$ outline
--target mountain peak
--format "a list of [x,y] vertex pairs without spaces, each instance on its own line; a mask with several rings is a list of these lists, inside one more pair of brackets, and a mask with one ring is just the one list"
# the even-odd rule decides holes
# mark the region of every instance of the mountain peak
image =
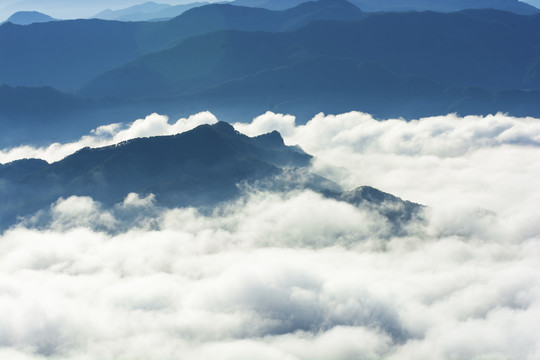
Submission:
[[55,21],[57,20],[48,15],[35,11],[20,11],[11,15],[5,22],[10,22],[14,24],[21,25],[28,25],[34,23],[39,23],[44,22]]
[[234,127],[228,123],[223,121],[220,121],[216,123],[212,125],[211,125],[214,129],[222,133],[230,135],[234,135],[238,134]]
[[365,16],[362,10],[352,3],[346,0],[318,0],[314,1],[308,1],[283,11],[292,14],[311,13],[311,16],[314,20],[318,18],[321,20],[335,20],[350,21],[359,20]]
[[[158,202],[166,206],[208,206],[237,196],[240,190],[236,184],[253,182],[272,178],[282,172],[282,168],[301,168],[309,165],[311,156],[285,145],[279,133],[275,132],[252,138],[238,132],[227,122],[218,122],[212,125],[201,125],[191,130],[175,135],[132,139],[121,144],[97,148],[85,148],[57,162],[49,164],[39,160],[27,160],[0,165],[0,196],[11,206],[0,211],[0,226],[50,203],[59,198],[73,195],[88,196],[109,205],[122,200],[130,192],[155,194]],[[15,190],[23,187],[28,189],[23,196]]]
[[258,136],[254,138],[257,142],[259,144],[266,147],[273,148],[285,146],[284,140],[279,132],[274,130],[274,131],[264,134]]

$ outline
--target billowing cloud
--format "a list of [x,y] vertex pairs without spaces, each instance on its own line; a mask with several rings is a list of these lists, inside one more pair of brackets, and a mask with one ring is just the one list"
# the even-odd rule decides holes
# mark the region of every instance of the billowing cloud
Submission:
[[540,230],[536,208],[540,198],[540,190],[536,184],[540,176],[540,164],[536,159],[540,159],[540,120],[532,118],[517,118],[501,114],[486,116],[469,116],[462,118],[452,114],[407,122],[399,119],[378,121],[368,114],[356,112],[327,116],[320,114],[304,125],[296,125],[290,115],[282,115],[269,112],[246,124],[234,124],[236,128],[253,136],[275,129],[286,129],[284,139],[287,144],[297,144],[317,158],[314,166],[317,172],[338,182],[347,188],[363,185],[370,185],[408,199],[431,206],[434,213],[434,223],[438,223],[441,228],[452,222],[461,224],[465,232],[475,230],[484,231],[487,238],[494,235],[487,226],[481,226],[469,220],[478,218],[472,215],[485,212],[485,221],[489,221],[489,209],[508,221],[503,237],[522,236],[519,232],[537,234]]
[[[194,359],[246,359],[255,357],[267,359],[341,359],[360,358],[395,359],[442,358],[487,358],[534,359],[539,355],[536,338],[540,308],[540,242],[538,237],[512,242],[435,233],[427,224],[424,234],[417,237],[379,238],[386,225],[377,215],[306,191],[286,194],[254,193],[239,201],[223,205],[212,214],[204,215],[191,208],[158,210],[151,196],[143,197],[132,194],[104,217],[100,205],[85,197],[61,199],[48,210],[53,215],[48,226],[40,229],[18,226],[0,236],[0,341],[4,355],[24,359],[134,358],[157,359],[185,356]],[[105,224],[113,224],[135,207],[154,220],[153,228],[140,222],[117,234],[98,230]],[[65,210],[69,204],[74,211],[69,215]]]
[[539,359],[540,351],[538,341],[540,310],[540,220],[538,179],[540,174],[537,120],[512,118],[504,115],[459,118],[451,115],[408,122],[401,120],[375,121],[367,114],[320,115],[305,125],[294,125],[294,117],[268,113],[247,124],[235,124],[236,128],[252,136],[279,128],[288,144],[297,144],[318,158],[313,169],[349,187],[367,184],[431,206],[425,223],[411,223],[411,231],[400,237],[392,235],[387,220],[374,211],[331,200],[308,190],[282,194],[246,189],[246,195],[207,214],[192,208],[161,209],[151,194],[129,194],[123,201],[107,209],[89,197],[60,198],[48,208],[0,236],[0,358],[21,359],[177,359],[352,359]]
[[55,143],[45,147],[38,148],[28,145],[7,149],[0,149],[0,163],[4,163],[20,159],[29,158],[37,158],[52,162],[58,161],[71,154],[85,147],[100,147],[115,144],[135,138],[178,134],[192,129],[203,124],[212,124],[217,122],[216,117],[209,112],[202,112],[186,118],[181,118],[171,125],[168,121],[168,117],[154,113],[148,116],[143,119],[139,119],[130,124],[124,124],[118,123],[101,126],[96,129],[92,130],[91,134],[83,136],[78,141],[63,144],[59,143]]
[[268,112],[256,118],[250,123],[238,123],[234,124],[238,130],[250,136],[255,136],[274,130],[280,131],[284,137],[305,147],[309,151],[316,151],[330,146],[336,148],[341,146],[353,149],[358,152],[396,153],[410,155],[431,155],[441,157],[459,157],[475,149],[507,145],[523,145],[540,146],[540,122],[533,118],[518,118],[499,113],[495,115],[458,117],[454,114],[419,119],[419,120],[406,121],[402,119],[376,120],[367,113],[353,112],[337,115],[325,115],[321,113],[317,115],[305,125],[296,125],[294,116]]

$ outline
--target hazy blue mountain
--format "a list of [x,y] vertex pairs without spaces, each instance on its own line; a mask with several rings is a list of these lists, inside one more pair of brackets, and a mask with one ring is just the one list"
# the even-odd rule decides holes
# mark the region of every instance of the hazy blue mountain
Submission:
[[45,14],[39,12],[33,11],[21,11],[15,13],[8,18],[5,22],[10,22],[14,24],[21,25],[28,25],[34,23],[40,23],[45,22],[56,21],[57,20]]
[[91,17],[106,20],[133,21],[147,21],[159,19],[160,20],[171,19],[179,15],[192,8],[210,4],[207,2],[196,2],[178,5],[174,5],[152,2],[145,2],[145,3],[118,10],[113,10],[107,9]]
[[396,74],[374,63],[320,56],[240,78],[181,95],[150,98],[141,100],[99,99],[83,98],[58,92],[50,88],[18,88],[0,87],[0,147],[6,147],[29,143],[45,145],[55,141],[68,141],[100,125],[121,121],[128,122],[154,112],[170,115],[174,119],[209,109],[221,119],[232,121],[251,118],[269,110],[297,115],[299,123],[307,121],[318,112],[339,113],[355,110],[368,112],[379,118],[402,117],[409,119],[455,112],[462,115],[471,114],[488,114],[503,112],[518,116],[540,116],[540,91],[504,91],[496,92],[473,88],[462,88],[450,87],[426,77]]
[[[0,229],[5,228],[14,222],[18,216],[23,216],[45,208],[60,197],[68,197],[72,195],[89,196],[103,203],[107,207],[122,201],[131,191],[141,194],[155,193],[157,205],[167,207],[190,206],[211,210],[213,206],[223,201],[230,200],[241,194],[238,184],[250,184],[266,190],[282,191],[308,188],[320,192],[325,196],[357,206],[367,207],[387,217],[398,232],[404,223],[421,214],[422,206],[398,198],[370,187],[362,187],[352,191],[342,192],[335,183],[306,171],[312,157],[296,147],[286,146],[278,131],[251,138],[237,132],[228,123],[220,122],[213,125],[203,125],[179,135],[134,139],[117,145],[94,149],[85,148],[62,160],[51,164],[35,159],[20,160],[0,166],[0,199],[3,205],[0,209]],[[286,171],[288,176],[280,177]]]
[[305,48],[309,54],[322,54],[375,62],[397,73],[413,75],[422,75],[452,86],[472,86],[494,90],[515,89],[540,89],[540,77],[538,77],[538,58],[540,51],[537,46],[540,27],[540,16],[522,16],[494,10],[469,10],[461,12],[445,14],[429,12],[391,13],[375,14],[357,22],[322,22],[309,24],[300,30],[293,32],[289,41]]
[[[128,7],[128,8],[116,10],[106,9],[91,17],[92,18],[96,18],[104,20],[111,20],[130,21],[134,21],[130,17],[134,16],[138,17],[143,16],[149,13],[154,13],[172,7],[170,4],[158,3],[150,1],[144,3]],[[134,20],[137,21],[141,21],[148,20],[148,18]]]
[[540,0],[524,0],[523,2],[531,5],[535,7],[540,9]]
[[0,26],[0,54],[0,83],[13,86],[52,86],[61,90],[69,90],[111,68],[162,47],[153,45],[144,35],[152,24],[126,23],[97,20],[88,20],[59,21],[21,26],[7,23]]
[[[471,10],[463,12],[446,14],[429,12],[419,13],[393,13],[373,15],[356,22],[314,22],[290,33],[253,33],[226,31],[202,35],[188,39],[176,47],[146,56],[102,75],[82,88],[80,94],[92,96],[142,97],[178,94],[254,74],[261,71],[291,64],[297,60],[323,56],[355,59],[359,62],[373,62],[398,74],[423,76],[450,86],[461,87],[477,87],[489,90],[526,89],[540,90],[540,49],[536,46],[540,29],[540,16],[523,16],[492,10]],[[299,82],[308,80],[300,76],[294,80]]]
[[[30,142],[43,144],[71,139],[100,125],[122,121],[132,121],[153,112],[164,113],[174,118],[209,109],[223,120],[234,121],[250,118],[268,110],[296,114],[302,123],[318,112],[337,113],[353,110],[370,112],[379,118],[402,116],[407,119],[453,112],[463,115],[503,112],[518,116],[540,116],[540,49],[537,45],[540,31],[540,15],[525,16],[494,10],[469,10],[450,14],[429,12],[381,13],[367,15],[346,1],[308,2],[286,11],[280,11],[225,5],[212,5],[195,8],[170,21],[161,23],[125,23],[99,20],[63,22],[17,26],[8,23],[0,27],[0,34],[12,32],[11,40],[0,43],[0,47],[11,44],[13,52],[0,57],[1,81],[18,74],[37,82],[45,78],[74,85],[116,63],[124,64],[93,78],[73,96],[47,88],[1,87],[0,144],[4,147]],[[14,41],[24,33],[41,57],[18,57],[12,54],[28,52]],[[36,28],[48,34],[55,28],[61,40],[48,47]],[[140,57],[139,52],[158,47],[167,48]],[[189,37],[209,30],[233,27],[240,30],[217,31]],[[323,18],[354,21],[312,21]],[[176,39],[185,39],[175,46],[168,48]],[[97,55],[106,46],[108,56]],[[66,32],[72,25],[79,31]],[[125,64],[127,57],[137,58]]]
[[[540,117],[540,91],[507,91],[495,92],[474,88],[452,88],[422,77],[404,76],[393,73],[372,63],[356,63],[338,59],[314,59],[305,64],[301,62],[281,69],[264,71],[257,75],[229,82],[186,95],[159,97],[137,100],[116,99],[112,98],[99,100],[69,96],[59,93],[47,103],[47,112],[39,113],[34,106],[25,106],[36,100],[35,89],[11,89],[9,97],[17,100],[0,107],[0,148],[6,148],[23,144],[46,145],[57,141],[64,142],[73,140],[99,126],[116,122],[130,122],[154,112],[168,115],[172,120],[188,116],[197,112],[209,110],[219,118],[230,122],[246,121],[269,110],[297,115],[297,123],[304,123],[320,112],[339,113],[356,110],[368,112],[381,119],[395,117],[410,119],[454,112],[461,115],[474,114],[492,114],[500,111],[516,116],[531,116]],[[306,71],[316,75],[303,85],[295,81],[290,73],[300,66]],[[343,67],[344,72],[330,71],[324,67],[330,61]],[[339,76],[348,76],[346,85],[339,83]],[[369,81],[377,81],[378,86],[372,86]]]
[[142,0],[2,0],[0,3],[0,18],[2,14],[8,15],[20,11],[37,11],[44,12],[53,16],[56,18],[65,19],[86,18],[106,8],[123,8],[135,5]]
[[0,149],[30,143],[37,145],[46,145],[56,141],[65,141],[72,140],[100,125],[116,122],[130,122],[143,115],[153,112],[150,108],[136,107],[133,102],[123,101],[116,99],[91,99],[64,93],[49,87],[39,87],[33,88],[0,86]]
[[41,115],[53,114],[60,109],[67,111],[84,108],[90,104],[90,101],[85,101],[81,98],[70,94],[63,93],[50,87],[40,87],[32,88],[18,87],[14,88],[0,85],[0,115],[6,117],[16,117],[20,115],[22,110],[26,114],[37,118]]
[[261,71],[256,74],[225,82],[178,98],[177,103],[195,103],[203,101],[217,106],[212,110],[221,117],[225,115],[219,112],[228,106],[232,108],[243,108],[243,118],[250,118],[264,112],[266,108],[276,112],[296,114],[301,122],[306,121],[318,112],[335,113],[356,110],[368,112],[379,118],[402,117],[408,119],[454,112],[461,114],[485,114],[504,112],[519,116],[540,116],[540,91],[526,91],[496,92],[467,87],[462,88],[450,87],[423,76],[401,75],[390,71],[372,62],[359,62],[351,59],[320,56],[268,70]]
[[[82,88],[79,94],[96,97],[111,96],[140,99],[147,97],[174,96],[212,93],[213,98],[219,98],[219,88],[224,96],[249,94],[262,95],[279,85],[275,83],[285,81],[291,89],[276,89],[274,93],[285,92],[290,101],[304,97],[306,91],[331,93],[337,90],[352,96],[370,96],[370,92],[380,93],[379,101],[396,100],[393,94],[420,94],[419,98],[429,98],[431,93],[444,95],[446,103],[460,100],[452,93],[446,93],[448,89],[478,88],[488,92],[540,90],[540,49],[536,46],[540,29],[540,16],[522,16],[494,10],[470,10],[462,12],[446,14],[429,12],[417,13],[387,13],[371,15],[360,21],[350,22],[327,21],[313,22],[295,31],[284,33],[222,31],[190,38],[173,48],[146,56],[102,75]],[[378,70],[370,77],[369,70],[354,81],[356,65],[367,63],[377,64],[373,69],[382,69],[391,73],[383,76]],[[336,60],[316,63],[317,70],[309,72],[310,67],[294,66],[301,60],[313,65],[313,59],[330,59]],[[434,107],[443,112],[447,107],[439,107],[433,102]],[[348,59],[343,67],[339,59]],[[323,79],[328,72],[334,76]]]
[[305,5],[298,9],[293,9],[283,12],[274,12],[264,9],[249,8],[215,4],[190,9],[178,17],[166,22],[119,22],[94,19],[90,20],[59,21],[25,26],[18,26],[8,23],[0,26],[0,84],[15,86],[51,86],[63,91],[70,91],[99,75],[146,54],[169,48],[192,36],[218,30],[229,29],[252,31],[282,31],[297,28],[316,19],[358,19],[364,14],[344,1],[340,1],[343,11],[339,11],[332,1],[324,0],[320,2]]
[[24,159],[15,161],[5,164],[0,164],[0,182],[13,181],[18,181],[24,178],[29,175],[37,173],[45,169],[49,165],[46,161],[37,159]]
[[[530,15],[540,12],[540,10],[534,6],[518,0],[349,0],[363,11],[372,12],[393,12],[416,11],[454,12],[469,9],[495,9],[512,12],[518,14]],[[231,4],[243,6],[258,7],[274,10],[284,10],[299,5],[307,0],[234,0]]]
[[375,12],[384,11],[425,11],[448,12],[454,12],[469,9],[495,9],[526,15],[535,14],[540,12],[538,8],[518,0],[427,0],[350,0],[362,10]]
[[283,10],[291,8],[299,5],[306,2],[308,0],[235,0],[231,2],[232,5],[241,6],[254,7],[258,7],[265,8],[271,10]]

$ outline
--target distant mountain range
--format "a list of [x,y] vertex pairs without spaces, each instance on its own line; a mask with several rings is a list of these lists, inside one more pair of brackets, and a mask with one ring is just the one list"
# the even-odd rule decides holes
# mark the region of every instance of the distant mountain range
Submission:
[[237,185],[244,182],[254,184],[258,182],[263,189],[280,191],[297,188],[301,189],[308,188],[322,193],[326,196],[358,205],[367,203],[375,207],[384,202],[402,204],[404,209],[395,208],[389,213],[382,213],[395,223],[410,220],[413,214],[421,211],[421,206],[401,200],[372,188],[342,194],[337,185],[319,176],[302,171],[296,176],[279,177],[284,172],[307,167],[312,157],[298,148],[286,146],[279,133],[275,132],[251,138],[236,132],[232,126],[222,121],[213,125],[203,125],[179,135],[135,139],[117,145],[95,149],[85,148],[60,161],[50,164],[40,160],[28,159],[0,165],[0,197],[3,203],[0,213],[0,228],[4,228],[14,222],[18,216],[24,216],[46,207],[60,197],[79,196],[90,196],[108,206],[120,202],[131,192],[143,194],[154,193],[159,206],[195,206],[203,209],[234,198],[242,192]]
[[[372,62],[397,74],[425,77],[452,87],[476,87],[488,90],[525,89],[540,90],[539,61],[540,50],[536,46],[540,29],[540,16],[521,16],[503,12],[471,10],[453,14],[429,13],[386,13],[369,16],[362,20],[353,22],[313,22],[295,31],[284,33],[222,31],[190,38],[175,47],[146,56],[102,75],[81,88],[79,94],[96,97],[110,96],[133,98],[182,94],[255,75],[262,71],[293,65],[299,61],[310,61],[319,56],[350,60],[357,63]],[[313,80],[297,72],[291,76],[300,85]],[[342,86],[350,87],[343,69]],[[328,70],[332,72],[340,71],[328,63]],[[322,91],[326,83],[318,85]],[[369,82],[370,86],[381,85]],[[262,89],[266,84],[259,82]]]
[[[173,119],[208,110],[229,122],[246,121],[269,110],[276,112],[296,115],[298,124],[306,122],[319,112],[334,114],[355,110],[368,112],[381,119],[402,117],[408,119],[456,112],[461,115],[506,112],[516,116],[540,116],[540,91],[510,91],[492,92],[475,88],[447,88],[440,84],[421,77],[400,76],[377,67],[374,63],[357,64],[331,59],[312,59],[308,64],[299,63],[294,66],[265,72],[253,77],[231,82],[188,95],[137,100],[123,99],[93,99],[64,94],[49,88],[18,88],[0,87],[0,145],[5,148],[27,143],[46,145],[56,141],[70,141],[99,126],[113,122],[129,122],[154,112],[168,115]],[[305,65],[304,73],[310,72],[318,77],[309,82],[299,83],[288,75],[297,68]],[[353,68],[349,78],[351,87],[340,87],[339,76],[347,76],[346,70]],[[320,66],[334,60],[344,68],[331,72]],[[375,81],[380,78],[379,86],[372,86],[366,81]],[[328,88],[322,91],[319,86],[326,82]],[[267,81],[263,90],[259,80]],[[320,76],[321,72],[327,74],[326,79]]]
[[106,71],[122,65],[143,55],[172,47],[188,37],[225,29],[252,31],[284,31],[298,28],[314,20],[325,19],[353,19],[361,17],[363,13],[355,7],[349,14],[350,4],[343,8],[346,12],[341,14],[324,9],[334,7],[333,0],[323,0],[314,12],[310,4],[283,12],[272,12],[268,10],[227,5],[210,5],[191,9],[180,16],[168,22],[121,22],[97,20],[74,20],[31,25],[23,27],[7,23],[0,27],[0,54],[0,83],[12,86],[50,86],[63,91],[73,90]]
[[159,21],[168,20],[180,15],[189,9],[210,4],[207,2],[196,2],[178,5],[173,5],[151,2],[146,2],[141,4],[118,10],[113,10],[107,9],[91,17],[106,20],[131,21]]
[[144,114],[154,112],[149,108],[135,107],[133,103],[118,100],[106,99],[101,100],[91,99],[64,93],[50,87],[10,87],[0,84],[0,144],[0,148],[10,147],[30,142],[36,145],[45,145],[57,141],[68,141],[90,131],[105,122],[116,122],[121,121],[130,122]]
[[[6,15],[21,11],[38,11],[47,13],[52,12],[55,17],[63,19],[89,18],[93,17],[110,20],[133,21],[148,21],[171,18],[180,14],[188,8],[198,6],[199,2],[187,3],[177,0],[165,0],[157,2],[140,0],[46,0],[9,0],[6,4],[0,3],[0,13]],[[513,0],[350,0],[363,11],[371,12],[392,11],[425,11],[450,12],[468,9],[482,9],[489,8],[513,12],[519,14],[532,14],[537,13],[540,6],[540,0],[529,0],[525,1]],[[309,0],[237,0],[231,1],[225,0],[220,3],[230,3],[234,5],[265,8],[271,10],[283,10],[294,7]]]
[[537,8],[540,9],[540,0],[525,0],[527,1],[522,1]]
[[57,19],[52,18],[52,17],[42,13],[34,11],[21,11],[15,13],[8,18],[5,22],[9,22],[18,25],[27,25],[35,23],[40,23],[44,22],[57,21]]
[[209,109],[224,120],[237,121],[250,118],[268,110],[296,114],[302,123],[318,112],[339,113],[354,110],[370,112],[379,118],[398,117],[412,118],[456,112],[463,115],[503,112],[519,116],[540,116],[540,15],[522,15],[491,9],[469,10],[449,13],[433,12],[398,12],[366,13],[346,0],[322,0],[306,3],[283,11],[219,4],[195,7],[167,22],[128,22],[93,20],[58,21],[21,26],[7,23],[0,26],[0,92],[0,124],[5,130],[0,135],[0,146],[13,146],[27,141],[48,142],[69,138],[102,124],[132,120],[152,112],[162,113],[177,117]]
[[[195,8],[170,21],[161,23],[123,23],[94,20],[52,22],[20,27],[9,23],[0,26],[0,53],[0,79],[3,84],[13,86],[50,86],[66,92],[83,86],[78,93],[94,96],[146,97],[175,94],[217,84],[223,81],[254,74],[259,71],[290,64],[297,60],[322,55],[374,62],[398,74],[426,76],[451,86],[473,86],[489,90],[540,89],[537,35],[540,28],[540,16],[521,16],[490,10],[478,10],[447,14],[435,13],[388,13],[367,15],[344,0],[322,0],[303,4],[283,12],[224,5],[211,5]],[[196,37],[183,42],[187,38],[213,31],[232,30],[278,32],[293,31],[289,34],[241,34],[232,32]],[[241,37],[249,37],[250,45],[242,43]],[[339,22],[313,22],[318,20],[339,20]]]
[[[145,1],[143,0],[2,0],[0,3],[0,17],[3,15],[7,16],[16,12],[23,11],[37,11],[46,13],[56,18],[65,19],[86,18],[108,8],[112,8],[119,9],[129,7]],[[168,2],[176,4],[182,0],[165,0]]]
[[[517,14],[528,15],[539,13],[540,10],[531,4],[517,0],[350,0],[353,4],[357,6],[362,10],[368,12],[394,12],[417,11],[454,12],[469,9],[495,9],[512,12]],[[245,6],[266,8],[272,10],[284,10],[299,5],[307,0],[234,0],[230,4],[241,6]]]

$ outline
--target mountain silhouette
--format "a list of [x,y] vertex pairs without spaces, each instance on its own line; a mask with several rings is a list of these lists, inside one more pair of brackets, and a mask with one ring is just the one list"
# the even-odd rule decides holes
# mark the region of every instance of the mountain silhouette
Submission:
[[[371,15],[362,20],[352,22],[324,21],[314,22],[289,33],[274,33],[223,31],[190,38],[173,48],[146,56],[100,76],[83,87],[79,94],[98,97],[111,96],[134,98],[165,95],[174,95],[254,74],[261,71],[291,64],[298,60],[322,56],[353,59],[359,62],[373,62],[397,74],[429,77],[434,81],[455,87],[475,87],[494,91],[518,89],[540,90],[539,62],[540,50],[536,45],[537,41],[536,35],[540,30],[540,16],[523,16],[492,10],[470,10],[465,12],[447,14],[426,12],[422,13],[394,13]],[[307,80],[299,76],[296,80],[300,82]]]
[[[244,109],[243,118],[252,118],[269,109],[275,112],[296,114],[301,122],[309,120],[318,112],[335,113],[358,110],[370,113],[379,118],[403,117],[409,119],[455,112],[462,114],[486,114],[500,112],[505,112],[521,116],[540,116],[540,91],[507,91],[497,92],[468,87],[449,87],[426,76],[403,75],[397,74],[373,62],[361,62],[346,58],[319,56],[268,70],[260,71],[254,75],[232,80],[177,98],[177,103],[192,103],[203,102],[220,105],[222,109],[227,107]],[[219,105],[214,112],[222,116]]]
[[48,22],[57,20],[50,16],[39,12],[33,11],[19,11],[10,16],[6,21],[14,24],[21,25],[28,25],[33,23],[37,23]]
[[[31,142],[38,144],[70,140],[98,126],[115,122],[129,122],[154,112],[177,118],[208,109],[224,121],[247,120],[269,110],[297,115],[300,124],[319,112],[340,113],[353,110],[369,112],[377,118],[402,117],[409,119],[455,112],[461,115],[503,112],[517,116],[540,116],[540,49],[537,45],[540,31],[540,15],[520,15],[491,9],[469,10],[451,13],[420,12],[366,13],[344,0],[322,0],[302,4],[284,11],[216,4],[194,8],[167,22],[124,22],[97,20],[62,21],[21,26],[8,23],[0,26],[0,82],[10,85],[24,83],[26,87],[0,86],[0,124],[4,130],[0,134],[0,145],[6,147]],[[48,83],[61,91],[41,86]]]
[[447,12],[455,12],[470,9],[493,9],[511,12],[516,14],[525,15],[538,14],[540,10],[534,6],[518,0],[451,0],[453,1],[442,0],[350,0],[357,6],[363,10],[371,12],[410,11],[424,11]]
[[129,22],[107,21],[99,19],[60,21],[22,26],[7,23],[0,26],[0,84],[12,86],[51,86],[62,91],[72,91],[99,75],[144,55],[169,48],[192,36],[225,29],[252,31],[283,31],[297,28],[317,19],[358,19],[364,15],[361,11],[344,1],[338,3],[346,5],[341,12],[332,1],[324,0],[320,2],[281,12],[273,12],[265,9],[240,7],[226,4],[214,4],[193,8],[170,21],[156,22]]
[[108,205],[121,201],[129,192],[154,193],[161,204],[172,206],[198,206],[212,204],[228,199],[239,193],[238,182],[249,182],[278,175],[283,167],[306,167],[312,158],[297,148],[285,146],[279,134],[273,133],[254,138],[250,138],[237,132],[228,123],[220,122],[214,125],[202,125],[190,131],[178,135],[136,139],[115,145],[96,149],[85,148],[60,161],[50,164],[37,160],[22,160],[0,166],[0,197],[3,202],[2,219],[11,219],[29,211],[35,211],[59,198],[74,195],[89,196]]
[[269,110],[296,115],[298,123],[304,123],[320,112],[332,114],[354,111],[368,112],[377,118],[399,118],[412,119],[449,113],[486,115],[501,112],[519,116],[540,116],[540,91],[527,91],[519,90],[494,92],[472,87],[450,87],[426,77],[401,75],[392,72],[374,63],[321,56],[287,65],[198,90],[184,95],[135,100],[117,99],[92,99],[63,94],[48,88],[16,88],[0,87],[0,124],[3,130],[0,134],[0,144],[3,148],[29,142],[36,145],[46,145],[56,141],[70,141],[98,126],[115,122],[130,122],[152,112],[166,114],[173,119],[185,117],[197,112],[209,110],[220,118],[228,121],[249,120]]
[[59,141],[66,142],[79,137],[81,133],[87,133],[98,126],[114,122],[131,122],[142,114],[152,114],[152,109],[138,107],[132,102],[123,101],[116,99],[90,99],[70,94],[64,93],[50,87],[12,87],[0,85],[0,144],[0,148],[7,148],[30,143],[34,145],[45,145]]
[[213,125],[201,125],[192,130],[176,135],[134,139],[118,144],[101,148],[84,148],[58,162],[49,164],[41,160],[28,159],[0,165],[0,195],[3,205],[0,211],[0,229],[10,226],[21,216],[25,216],[46,208],[60,197],[79,196],[90,196],[108,208],[120,202],[130,193],[154,194],[158,205],[168,207],[192,206],[203,210],[210,210],[221,202],[233,199],[242,194],[241,184],[272,191],[285,191],[293,189],[310,189],[321,192],[325,196],[357,206],[367,206],[385,216],[398,227],[420,213],[423,208],[372,188],[360,188],[351,192],[341,192],[336,184],[310,172],[308,167],[312,157],[297,147],[286,146],[278,131],[254,137],[248,137],[236,131],[229,123],[219,122]]
[[[469,9],[496,9],[524,15],[537,14],[540,10],[534,6],[518,0],[419,0],[349,0],[365,12],[395,12],[418,11],[453,12]],[[259,7],[274,10],[284,10],[299,5],[307,0],[236,0],[231,3],[240,6]]]
[[293,31],[278,33],[261,32],[221,31],[190,38],[173,48],[146,56],[100,76],[79,90],[81,95],[98,98],[108,96],[146,101],[152,98],[173,99],[178,108],[190,103],[196,111],[210,109],[221,117],[226,108],[243,109],[235,115],[242,117],[254,116],[269,109],[296,114],[306,120],[318,111],[333,113],[355,110],[370,112],[379,117],[401,116],[411,118],[454,112],[462,114],[486,114],[500,111],[522,116],[540,116],[539,50],[535,45],[540,26],[540,16],[522,16],[494,10],[470,10],[457,13],[387,13],[370,15],[358,21],[317,21]]
[[167,20],[175,17],[192,8],[210,4],[207,2],[196,2],[185,4],[173,5],[151,2],[152,1],[118,10],[113,10],[107,9],[91,17],[106,20],[131,21],[148,21]]

